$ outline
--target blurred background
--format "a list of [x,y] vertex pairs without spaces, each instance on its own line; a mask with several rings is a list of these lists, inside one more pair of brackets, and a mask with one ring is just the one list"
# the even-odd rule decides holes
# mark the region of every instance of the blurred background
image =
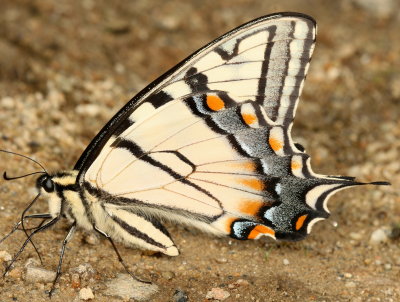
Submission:
[[[210,288],[219,287],[230,294],[228,301],[400,301],[398,282],[400,275],[400,198],[399,194],[400,176],[400,3],[396,0],[299,1],[295,0],[232,1],[150,1],[2,0],[0,7],[0,148],[30,155],[45,165],[48,170],[70,169],[93,137],[110,118],[135,94],[153,80],[203,45],[243,23],[261,16],[281,11],[293,11],[308,14],[318,22],[317,42],[292,134],[311,153],[314,170],[318,173],[352,175],[363,181],[384,180],[392,182],[392,187],[366,187],[338,194],[330,201],[331,220],[318,224],[309,239],[298,243],[279,243],[266,240],[255,242],[240,242],[214,238],[175,226],[169,228],[182,252],[181,256],[174,258],[150,256],[135,250],[120,248],[130,266],[148,276],[160,286],[160,293],[152,297],[153,301],[173,301],[177,288],[187,294],[191,301],[204,301]],[[90,245],[82,234],[69,246],[59,292],[54,300],[73,301],[82,287],[92,287],[97,301],[109,300],[103,292],[104,281],[122,271],[110,247],[103,241]],[[34,184],[32,178],[7,184],[0,180],[0,234],[5,234],[32,197]],[[3,301],[23,301],[28,296],[36,301],[45,297],[43,283],[28,283],[23,263],[35,255],[30,247],[16,266],[20,273],[0,281],[0,296]],[[38,247],[44,247],[45,268],[54,271],[59,247],[65,230],[55,229],[38,238]],[[0,170],[19,175],[35,169],[29,162],[0,154]],[[81,276],[79,286],[72,287],[70,267],[89,262],[98,273],[98,278],[86,279]],[[0,249],[12,255],[18,248],[23,236],[2,244]],[[46,209],[46,204],[42,203],[37,210]],[[247,281],[237,285],[238,278]]]

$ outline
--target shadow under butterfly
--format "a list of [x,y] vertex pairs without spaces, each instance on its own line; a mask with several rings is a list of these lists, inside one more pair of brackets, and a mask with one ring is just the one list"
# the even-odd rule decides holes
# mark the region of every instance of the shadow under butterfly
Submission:
[[[302,146],[293,142],[290,133],[296,109],[315,43],[316,23],[311,17],[297,13],[279,13],[259,18],[234,29],[200,49],[145,88],[124,106],[100,131],[81,156],[73,170],[49,173],[44,168],[36,182],[39,193],[23,212],[20,220],[13,229],[0,243],[18,229],[22,229],[28,237],[6,269],[6,273],[35,234],[55,224],[63,217],[67,217],[72,224],[62,245],[57,273],[50,294],[60,275],[64,249],[77,227],[100,233],[110,241],[120,261],[129,272],[113,242],[120,242],[127,246],[138,247],[174,256],[180,253],[161,221],[168,220],[183,223],[220,236],[227,235],[239,240],[254,239],[266,236],[281,240],[301,240],[309,234],[314,223],[329,216],[327,201],[330,195],[344,188],[366,184],[387,185],[387,182],[361,183],[352,177],[319,175],[312,171],[309,157]],[[49,213],[27,215],[28,211],[41,195],[48,200]],[[25,219],[40,219],[40,224],[28,230],[24,227]],[[4,174],[6,180],[19,178],[12,178]]]

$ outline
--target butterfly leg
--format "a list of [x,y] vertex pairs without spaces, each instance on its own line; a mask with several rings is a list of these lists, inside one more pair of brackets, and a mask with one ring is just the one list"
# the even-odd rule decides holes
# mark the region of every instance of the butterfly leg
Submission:
[[45,224],[37,227],[37,228],[34,229],[25,241],[18,252],[16,253],[11,261],[6,268],[4,273],[3,274],[3,278],[9,272],[12,266],[19,256],[24,250],[26,246],[30,241],[31,243],[31,238],[37,233],[43,231],[48,228],[55,224],[59,219],[61,217],[56,217],[54,218]]
[[119,261],[122,265],[127,273],[136,281],[148,284],[151,284],[151,282],[149,281],[142,280],[138,278],[131,272],[121,256],[118,250],[111,237],[106,233],[96,227],[93,228],[100,234],[108,239],[112,246],[117,256]]
[[[42,218],[43,220],[38,226],[33,229],[35,229],[39,227],[48,219],[52,218],[52,217],[49,213],[45,213],[43,214],[36,214],[28,215],[24,217],[24,220],[29,218],[36,219]],[[6,235],[2,238],[0,240],[0,244],[4,241],[15,232],[15,231],[20,230],[19,227],[22,223],[22,220],[21,220],[17,223],[16,223],[12,230]],[[29,230],[31,229],[27,229],[25,230]]]
[[62,246],[60,251],[59,262],[57,269],[56,276],[52,284],[52,286],[49,292],[49,297],[51,297],[55,289],[55,286],[61,274],[61,270],[63,259],[64,254],[65,252],[65,248],[68,243],[71,239],[76,229],[76,222],[74,222],[69,230],[67,235],[63,241]]

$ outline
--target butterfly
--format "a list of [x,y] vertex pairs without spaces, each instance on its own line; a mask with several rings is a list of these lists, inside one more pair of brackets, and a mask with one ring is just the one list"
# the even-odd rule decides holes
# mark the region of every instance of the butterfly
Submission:
[[[319,175],[313,172],[310,165],[310,157],[301,145],[292,141],[291,130],[296,110],[315,44],[317,23],[309,16],[297,13],[278,13],[253,20],[225,34],[200,49],[149,85],[129,101],[98,133],[81,156],[72,170],[48,173],[44,168],[36,182],[39,193],[24,211],[21,220],[12,231],[22,226],[28,238],[12,262],[16,259],[35,234],[55,224],[64,216],[72,223],[63,243],[55,283],[60,274],[65,247],[77,228],[100,233],[110,241],[125,268],[114,242],[120,242],[129,247],[138,247],[174,256],[179,254],[178,248],[162,223],[167,220],[188,225],[219,236],[229,236],[238,240],[255,239],[265,236],[281,240],[300,240],[307,236],[316,222],[329,216],[327,201],[332,194],[342,189],[364,184],[352,177]],[[27,215],[28,210],[41,196],[48,200],[48,213]],[[24,219],[42,219],[43,221],[29,233],[24,227]],[[386,182],[372,182],[378,185]]]

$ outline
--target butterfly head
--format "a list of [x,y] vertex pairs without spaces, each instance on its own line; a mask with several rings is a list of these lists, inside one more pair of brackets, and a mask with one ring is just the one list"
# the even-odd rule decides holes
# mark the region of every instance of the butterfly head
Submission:
[[48,201],[49,207],[49,211],[52,217],[58,217],[63,210],[63,202],[67,199],[68,193],[72,191],[76,192],[77,184],[76,186],[77,171],[68,171],[66,172],[60,172],[52,174],[45,173],[37,178],[36,182],[36,186],[38,190],[40,195],[45,197]]
[[42,190],[47,193],[51,193],[54,192],[55,188],[55,184],[50,175],[46,174],[39,176],[36,182],[36,184],[37,188],[41,191]]

